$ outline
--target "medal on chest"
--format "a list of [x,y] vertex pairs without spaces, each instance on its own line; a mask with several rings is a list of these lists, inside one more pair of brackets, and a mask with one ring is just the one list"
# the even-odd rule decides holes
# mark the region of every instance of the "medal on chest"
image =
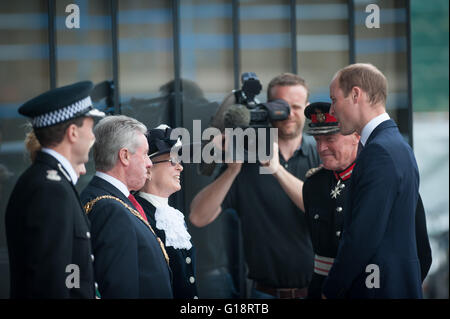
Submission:
[[332,199],[333,198],[336,199],[341,193],[342,189],[346,186],[345,185],[340,179],[333,190],[332,190],[330,194]]
[[351,165],[344,170],[340,172],[333,171],[334,175],[338,181],[336,185],[332,190],[330,194],[331,198],[332,198],[336,199],[340,194],[341,196],[341,192],[345,186],[344,181],[350,179],[355,163],[352,163]]

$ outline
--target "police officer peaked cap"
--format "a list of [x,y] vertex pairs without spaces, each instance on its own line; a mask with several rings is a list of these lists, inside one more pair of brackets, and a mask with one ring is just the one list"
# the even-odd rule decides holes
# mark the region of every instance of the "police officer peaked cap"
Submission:
[[150,158],[153,158],[163,154],[170,153],[173,147],[175,147],[174,150],[178,151],[182,146],[181,142],[179,138],[176,140],[170,139],[170,135],[173,130],[168,125],[162,124],[157,127],[153,129],[150,129],[147,133],[147,138],[149,146],[148,154]]
[[82,116],[93,117],[102,117],[106,114],[94,108],[91,99],[89,95],[93,87],[93,83],[89,81],[85,81],[57,88],[46,92],[28,101],[17,110],[20,114],[31,118],[33,128],[43,128],[48,127],[68,121]]
[[306,117],[311,120],[309,127],[306,132],[311,135],[321,135],[332,134],[336,133],[340,131],[339,124],[336,118],[329,113],[331,104],[326,102],[316,102],[310,104],[306,107],[304,112]]

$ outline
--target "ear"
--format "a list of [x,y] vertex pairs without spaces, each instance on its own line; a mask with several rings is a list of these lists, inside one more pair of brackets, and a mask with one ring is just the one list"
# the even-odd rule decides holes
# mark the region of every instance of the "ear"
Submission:
[[65,135],[69,142],[71,143],[75,143],[77,140],[79,136],[78,128],[75,124],[71,124],[66,130],[66,131]]
[[131,154],[126,148],[123,148],[119,150],[118,158],[120,162],[121,162],[123,166],[128,166]]
[[362,97],[363,93],[363,91],[358,86],[354,86],[351,91],[351,97],[354,104],[358,103]]

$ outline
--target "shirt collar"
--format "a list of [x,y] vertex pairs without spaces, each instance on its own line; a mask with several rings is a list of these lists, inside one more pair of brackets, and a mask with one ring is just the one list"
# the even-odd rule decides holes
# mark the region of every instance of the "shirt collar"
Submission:
[[128,189],[124,183],[112,176],[102,172],[98,171],[96,171],[95,176],[96,176],[108,182],[114,186],[118,189],[128,198],[128,197],[130,193]]
[[364,147],[366,143],[371,134],[376,127],[383,122],[390,119],[389,115],[386,112],[374,118],[365,125],[361,133],[361,136],[360,141]]
[[140,193],[139,191],[139,196],[140,196],[148,201],[154,206],[157,208],[160,207],[164,207],[169,206],[168,203],[168,198],[161,197],[153,194],[147,193],[141,191]]
[[308,155],[307,147],[302,147],[305,143],[305,139],[303,135],[302,137],[301,144],[299,146],[296,151],[296,153],[298,152],[302,152],[303,155]]
[[42,148],[41,151],[50,155],[56,159],[68,173],[71,181],[74,185],[76,185],[78,178],[78,177],[73,167],[69,161],[69,160],[59,153],[52,149],[46,148]]

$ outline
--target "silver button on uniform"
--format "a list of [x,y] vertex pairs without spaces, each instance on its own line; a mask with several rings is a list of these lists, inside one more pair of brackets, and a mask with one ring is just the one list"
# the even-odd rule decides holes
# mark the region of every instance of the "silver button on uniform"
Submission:
[[94,258],[95,259],[93,254],[91,254],[91,258],[92,262],[94,262]]
[[317,215],[316,213],[314,216],[314,220],[315,218],[317,220],[319,217],[318,213]]
[[191,258],[190,257],[186,257],[186,264],[190,264],[191,262]]
[[336,233],[337,237],[339,237],[341,233],[342,232],[338,231]]
[[189,280],[192,285],[195,281],[195,279],[192,275],[189,279]]
[[199,299],[198,296],[194,296],[194,299]]
[[91,235],[89,231],[87,233],[86,231],[86,236],[88,239],[91,238]]
[[337,207],[336,210],[338,212],[340,212],[344,209],[341,207]]

